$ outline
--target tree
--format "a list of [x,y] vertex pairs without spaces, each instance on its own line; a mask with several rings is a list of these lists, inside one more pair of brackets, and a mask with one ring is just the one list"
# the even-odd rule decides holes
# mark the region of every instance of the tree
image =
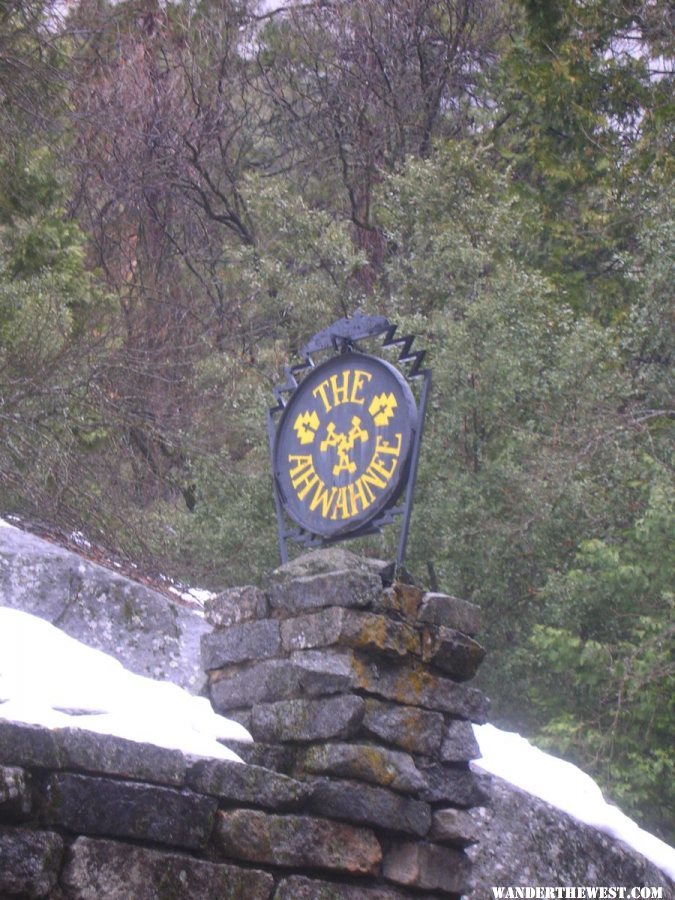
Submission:
[[479,74],[493,60],[496,37],[502,26],[501,5],[469,0],[360,0],[352,2],[290,6],[263,32],[258,54],[259,77],[256,82],[270,109],[268,125],[276,131],[277,168],[291,167],[321,204],[326,203],[325,178],[344,196],[358,247],[367,251],[375,266],[381,265],[384,250],[373,212],[373,194],[383,172],[395,170],[409,155],[427,157],[437,136],[464,133],[471,119]]
[[10,139],[19,136],[21,145],[25,127],[53,127],[55,115],[63,101],[64,69],[67,57],[60,32],[62,17],[61,5],[53,0],[5,0],[0,11],[0,113],[3,123],[3,142],[11,143]]
[[[213,4],[194,13],[180,5],[164,7],[150,1],[141,5],[121,3],[102,11],[99,4],[80,4],[73,18],[84,38],[74,44],[74,86],[71,94],[73,138],[68,160],[76,179],[73,212],[89,235],[91,261],[99,267],[110,291],[118,298],[121,330],[116,352],[106,361],[107,395],[127,438],[118,466],[132,468],[136,503],[147,504],[170,497],[191,495],[186,435],[199,407],[194,378],[195,367],[210,354],[236,349],[243,330],[241,297],[227,291],[228,256],[254,241],[253,225],[245,209],[240,182],[246,165],[246,111],[240,108],[239,9]],[[128,480],[120,470],[120,484]]]
[[388,264],[389,283],[398,287],[388,302],[391,314],[409,311],[404,326],[426,337],[435,379],[410,547],[410,567],[423,573],[430,558],[445,589],[479,603],[484,615],[483,637],[491,661],[478,678],[492,699],[494,720],[548,739],[548,745],[595,771],[613,796],[624,798],[651,828],[663,828],[665,820],[658,784],[668,773],[667,733],[672,713],[669,699],[668,624],[672,601],[665,577],[670,516],[672,415],[667,405],[671,334],[661,328],[668,303],[667,201],[623,267],[635,277],[633,306],[622,323],[609,328],[565,305],[554,284],[517,253],[532,214],[528,203],[510,189],[511,177],[492,170],[490,151],[448,144],[428,161],[411,161],[404,172],[388,180],[381,215],[397,253]]
[[667,50],[668,34],[672,37],[672,8],[661,2],[617,2],[579,3],[574,0],[560,0],[545,4],[523,0],[517,6],[523,14],[502,61],[501,86],[495,85],[496,109],[492,134],[495,148],[512,168],[514,184],[536,204],[529,226],[528,253],[534,264],[544,270],[572,306],[608,322],[631,304],[631,285],[621,264],[621,253],[631,249],[640,224],[636,193],[643,193],[646,169],[654,173],[666,164],[662,137],[672,90],[672,43]]
[[580,762],[619,801],[666,840],[672,842],[673,764],[670,749],[673,714],[672,704],[675,669],[672,658],[673,600],[670,565],[675,537],[673,510],[672,442],[673,432],[673,334],[668,325],[673,274],[673,217],[667,196],[662,195],[643,216],[646,224],[636,238],[636,251],[623,262],[635,283],[636,299],[620,333],[620,347],[625,360],[626,384],[620,426],[611,433],[598,434],[594,441],[621,442],[630,451],[611,500],[615,519],[605,531],[581,541],[570,565],[550,574],[543,592],[544,606],[540,623],[523,652],[537,662],[529,681],[541,739]]
[[88,507],[92,529],[100,529],[110,513],[101,509],[99,473],[87,450],[105,437],[105,425],[98,407],[98,358],[106,346],[105,330],[100,329],[106,301],[84,268],[84,237],[76,225],[63,217],[64,190],[54,175],[54,156],[43,146],[31,151],[24,149],[22,167],[15,171],[13,202],[3,207],[0,219],[0,496],[4,509],[41,520],[50,520],[71,528],[81,527],[83,509]]
[[573,758],[627,808],[665,839],[672,843],[673,766],[671,740],[675,670],[672,657],[673,625],[673,595],[668,561],[675,547],[672,477],[655,460],[644,461],[645,500],[642,515],[615,538],[583,541],[568,571],[551,576],[546,587],[546,623],[536,627],[524,651],[537,660],[528,695],[542,724],[538,737],[547,745]]
[[4,4],[0,18],[0,318],[0,495],[4,509],[37,517],[76,523],[76,510],[88,492],[86,477],[72,472],[78,453],[97,431],[91,398],[92,375],[86,364],[98,341],[90,341],[92,323],[97,319],[101,300],[85,269],[84,239],[80,229],[66,216],[67,186],[56,174],[58,153],[62,145],[67,56],[65,42],[59,31],[59,6],[49,2]]

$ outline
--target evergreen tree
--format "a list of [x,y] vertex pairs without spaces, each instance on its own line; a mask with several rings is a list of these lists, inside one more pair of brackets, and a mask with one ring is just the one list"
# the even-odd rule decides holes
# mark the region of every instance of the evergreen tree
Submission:
[[658,169],[664,175],[667,167],[663,134],[672,104],[672,41],[672,6],[663,2],[601,0],[591,3],[563,0],[547,3],[524,0],[515,7],[523,13],[503,58],[501,82],[496,87],[496,110],[493,138],[496,151],[511,166],[514,185],[535,202],[523,250],[552,280],[567,303],[606,322],[630,305],[631,287],[621,262],[621,254],[630,248],[639,224],[639,198],[645,186],[635,180],[651,170],[651,185]]

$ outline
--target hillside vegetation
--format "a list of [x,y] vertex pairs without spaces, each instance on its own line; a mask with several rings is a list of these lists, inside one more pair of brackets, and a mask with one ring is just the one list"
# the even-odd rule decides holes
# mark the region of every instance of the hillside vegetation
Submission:
[[[313,333],[354,310],[387,316],[426,348],[434,379],[407,566],[423,577],[432,561],[441,589],[481,604],[488,659],[482,679],[497,723],[520,730],[594,774],[610,796],[650,829],[673,841],[673,500],[672,442],[673,110],[673,8],[664,0],[342,0],[284,4],[207,0],[55,3],[50,0],[8,0],[0,11],[0,512],[69,529],[185,581],[216,587],[255,581],[278,562],[264,413],[283,369]],[[379,557],[393,556],[393,534],[361,548]]]

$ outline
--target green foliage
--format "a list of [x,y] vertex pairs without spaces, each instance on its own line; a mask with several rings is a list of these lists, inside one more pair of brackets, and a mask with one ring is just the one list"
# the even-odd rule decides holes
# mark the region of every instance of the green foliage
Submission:
[[646,186],[635,181],[636,172],[664,173],[663,130],[654,124],[664,121],[670,101],[668,78],[651,75],[664,48],[648,25],[649,16],[668,15],[665,4],[622,3],[613,0],[584,4],[569,0],[547,4],[523,1],[524,19],[502,61],[502,82],[497,88],[499,112],[493,132],[494,148],[513,168],[514,185],[535,204],[536,214],[530,219],[527,244],[520,250],[549,276],[572,307],[607,321],[626,307],[632,296],[619,258],[622,251],[631,247],[639,213],[636,207]]
[[646,459],[645,475],[649,477],[646,506],[642,515],[612,541],[596,539],[583,542],[569,570],[550,577],[545,590],[547,624],[536,625],[522,655],[529,672],[528,697],[543,724],[539,736],[544,744],[574,759],[596,776],[613,798],[661,833],[665,840],[673,841],[671,816],[675,767],[670,749],[675,691],[675,663],[672,657],[674,600],[671,561],[675,552],[675,490],[663,467]]
[[[666,836],[672,717],[671,617],[673,360],[672,87],[666,72],[672,57],[672,12],[666,3],[613,0],[450,4],[423,4],[413,29],[407,2],[312,5],[276,13],[263,29],[247,3],[208,3],[153,6],[139,22],[136,3],[78,4],[58,26],[54,3],[10,3],[0,19],[0,510],[78,528],[151,566],[212,587],[257,580],[278,561],[264,418],[273,387],[310,335],[357,309],[386,315],[428,349],[433,382],[407,565],[419,576],[433,560],[441,587],[482,605],[488,658],[479,679],[492,698],[495,721],[525,730],[594,772],[612,795]],[[356,546],[380,557],[393,554],[394,529]]]
[[65,191],[56,174],[56,157],[45,146],[26,150],[14,147],[4,156],[0,184],[0,244],[10,277],[25,279],[47,270],[56,276],[72,279],[72,288],[84,275],[84,236],[75,222],[67,220],[64,207]]
[[250,453],[245,462],[233,460],[227,452],[200,460],[192,472],[198,487],[194,512],[190,514],[183,512],[177,517],[172,513],[179,528],[180,539],[172,546],[175,571],[216,590],[231,585],[258,583],[280,563],[274,515],[268,448],[262,442]]
[[247,323],[244,330],[252,333],[256,342],[262,332],[276,340],[286,338],[288,348],[296,351],[315,331],[313,319],[318,308],[328,317],[337,318],[354,309],[358,302],[356,275],[365,263],[365,257],[354,246],[345,223],[329,212],[310,207],[291,185],[278,181],[249,176],[245,181],[242,192],[252,217],[257,223],[255,245],[240,245],[228,252],[227,265],[221,273],[228,292],[234,292],[248,301],[241,313]]
[[[9,279],[0,271],[0,365],[5,372],[10,368],[18,372],[24,369],[28,360],[33,371],[43,371],[53,364],[69,339],[72,329],[72,315],[65,300],[62,282],[50,276],[38,276],[22,281]],[[26,375],[30,378],[30,368]]]
[[667,802],[659,792],[659,778],[665,775],[672,710],[668,692],[667,636],[672,609],[666,517],[673,500],[665,449],[668,443],[667,412],[650,404],[665,401],[664,383],[671,338],[662,332],[667,264],[660,253],[669,230],[664,217],[645,235],[627,269],[641,261],[634,306],[619,326],[605,327],[566,306],[550,281],[509,251],[522,239],[531,207],[513,198],[507,178],[491,170],[486,156],[449,145],[428,161],[413,162],[387,185],[383,212],[396,253],[387,272],[398,293],[391,301],[392,317],[402,308],[422,311],[403,323],[430,343],[434,383],[409,558],[414,571],[424,572],[429,558],[449,591],[476,601],[483,608],[489,663],[478,678],[491,696],[495,719],[535,734],[597,775],[614,798],[620,798],[651,827],[665,830]]
[[105,300],[85,266],[85,236],[76,223],[66,220],[63,212],[64,186],[56,179],[54,155],[46,148],[35,147],[31,152],[19,153],[16,148],[4,158],[3,185],[11,185],[11,193],[0,194],[0,500],[3,508],[39,518],[60,518],[76,525],[81,507],[89,504],[93,519],[102,515],[94,512],[100,488],[98,473],[92,472],[85,454],[106,442],[108,433],[94,399],[97,389],[94,358],[104,344],[100,318],[108,312]]
[[92,299],[91,279],[84,267],[84,235],[75,222],[65,221],[61,204],[63,190],[54,176],[54,158],[45,147],[21,158],[19,169],[10,169],[9,160],[5,159],[5,174],[15,187],[12,198],[1,197],[0,210],[0,370],[11,385],[17,381],[43,386],[44,378],[57,367],[59,359],[66,353]]
[[489,154],[479,145],[470,142],[449,143],[440,146],[434,157],[426,160],[411,159],[401,175],[388,178],[384,183],[378,213],[393,251],[388,264],[388,280],[397,294],[391,305],[398,312],[430,314],[434,310],[446,309],[459,320],[481,292],[481,286],[489,284],[496,267],[508,267],[514,250],[521,238],[525,206],[510,198],[508,175],[500,175],[494,171]]
[[194,498],[193,511],[159,508],[160,517],[171,522],[173,535],[169,542],[169,555],[179,574],[189,580],[214,587],[256,582],[279,563],[269,467],[269,451],[264,430],[266,408],[270,403],[269,387],[261,371],[264,367],[274,368],[264,352],[255,365],[242,356],[233,361],[214,356],[200,364],[196,375],[198,387],[208,401],[204,416],[194,420],[186,441],[191,453],[187,475]]
[[672,298],[675,279],[675,223],[672,200],[667,190],[659,196],[644,204],[644,224],[639,235],[639,243],[627,266],[638,296],[631,310],[628,324],[622,337],[622,348],[633,377],[632,383],[634,394],[650,424],[652,437],[660,447],[664,437],[666,442],[665,453],[669,450],[667,444],[670,431],[668,424],[668,412],[672,407],[672,398],[675,392],[674,370],[675,338],[672,326]]

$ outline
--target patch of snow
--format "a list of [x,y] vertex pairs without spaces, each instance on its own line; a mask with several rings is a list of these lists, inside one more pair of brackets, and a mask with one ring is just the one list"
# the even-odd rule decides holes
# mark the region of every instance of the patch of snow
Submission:
[[194,599],[202,605],[206,604],[206,601],[216,596],[214,592],[209,591],[205,589],[192,588],[187,591],[188,596]]
[[179,587],[174,584],[169,587],[169,591],[185,601],[197,604],[203,608],[207,600],[215,596],[215,593],[204,589]]
[[84,549],[90,549],[92,546],[91,542],[89,542],[81,531],[73,531],[70,535],[70,539],[75,545]]
[[600,789],[593,779],[572,764],[541,751],[518,734],[502,731],[491,725],[472,726],[483,758],[472,763],[473,767],[497,776],[551,804],[574,818],[626,843],[647,858],[671,878],[675,880],[675,849],[642,829],[616,807],[605,800]]
[[0,519],[0,527],[4,527],[13,528],[15,527],[5,520],[1,518]]
[[[172,683],[157,681],[131,673],[121,663],[101,651],[87,647],[44,620],[22,611],[0,607],[0,718],[46,726],[50,728],[75,727],[181,750],[188,754],[241,761],[237,755],[217,741],[252,742],[250,734],[240,724],[214,713],[207,699],[193,696]],[[616,807],[606,802],[597,784],[574,765],[539,750],[518,734],[505,732],[491,725],[473,726],[483,757],[471,766],[497,776],[551,804],[584,823],[627,843],[675,880],[675,849],[640,828]],[[0,527],[13,527],[1,518]]]
[[41,725],[51,728],[74,727],[181,750],[187,754],[242,761],[236,754],[218,742],[218,738],[243,743],[253,742],[250,733],[239,724],[215,713],[205,698],[195,697],[176,685],[136,675],[125,669],[120,662],[101,651],[86,646],[40,618],[19,610],[0,607],[0,718]]

